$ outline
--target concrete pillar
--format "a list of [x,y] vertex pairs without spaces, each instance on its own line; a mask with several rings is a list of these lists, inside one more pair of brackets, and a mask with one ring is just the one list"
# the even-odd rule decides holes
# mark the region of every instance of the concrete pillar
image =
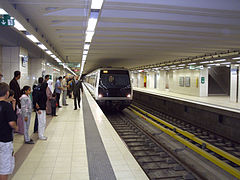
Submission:
[[138,73],[138,83],[137,87],[142,88],[144,87],[144,73]]
[[157,89],[161,90],[161,91],[165,90],[166,76],[166,71],[161,71],[163,70],[159,71],[158,70],[157,81]]
[[147,88],[153,89],[154,87],[154,74],[156,73],[152,72],[148,72],[147,75]]
[[199,95],[200,97],[204,97],[208,96],[208,69],[206,66],[205,68],[200,70],[200,72],[198,81],[199,91]]
[[139,86],[138,85],[138,74],[136,73],[131,73],[132,86],[135,87]]
[[237,87],[238,83],[237,81],[238,71],[238,67],[234,65],[236,64],[233,64],[231,65],[230,78],[230,101],[235,102],[237,102]]

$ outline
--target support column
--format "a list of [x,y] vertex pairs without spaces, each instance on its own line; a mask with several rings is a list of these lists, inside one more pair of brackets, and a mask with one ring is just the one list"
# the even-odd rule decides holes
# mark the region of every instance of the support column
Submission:
[[138,73],[138,83],[137,87],[142,88],[144,87],[144,73]]
[[237,82],[238,76],[238,68],[239,67],[235,66],[235,64],[233,64],[231,65],[230,78],[230,101],[233,102],[237,102],[238,98],[238,90],[237,85],[238,87],[238,80]]
[[198,78],[199,92],[199,96],[202,97],[207,97],[208,95],[208,69],[206,66],[205,68],[200,70],[199,79]]

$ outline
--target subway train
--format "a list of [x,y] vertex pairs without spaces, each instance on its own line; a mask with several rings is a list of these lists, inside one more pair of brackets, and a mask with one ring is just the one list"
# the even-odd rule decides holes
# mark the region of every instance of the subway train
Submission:
[[99,105],[99,106],[107,109],[111,109],[122,110],[130,105],[132,101],[133,94],[132,83],[131,85],[130,75],[128,70],[123,68],[100,68],[96,70],[86,75],[85,74],[84,80],[85,84],[96,101]]

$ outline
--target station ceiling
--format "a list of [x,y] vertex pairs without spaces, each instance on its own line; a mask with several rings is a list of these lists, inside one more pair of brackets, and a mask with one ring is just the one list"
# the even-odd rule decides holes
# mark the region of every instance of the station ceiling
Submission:
[[[186,0],[104,0],[103,5],[94,36],[89,51],[84,69],[84,73],[88,72],[98,67],[109,66],[131,68],[140,66],[168,61],[180,60],[180,59],[229,50],[240,50],[240,0],[197,0],[199,1]],[[23,16],[27,21],[54,49],[67,63],[81,63],[86,28],[92,0],[0,0],[1,3],[6,3],[13,6],[17,12]],[[5,38],[1,37],[0,41]]]

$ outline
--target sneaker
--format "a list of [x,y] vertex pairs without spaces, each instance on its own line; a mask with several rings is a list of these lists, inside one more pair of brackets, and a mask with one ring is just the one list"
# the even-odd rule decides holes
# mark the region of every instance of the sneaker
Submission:
[[43,136],[44,137],[38,138],[41,140],[47,140],[47,137]]
[[34,144],[33,140],[29,140],[31,141],[26,141],[25,144]]
[[62,108],[62,106],[58,106],[58,108]]
[[77,110],[77,108],[74,108],[74,110]]

